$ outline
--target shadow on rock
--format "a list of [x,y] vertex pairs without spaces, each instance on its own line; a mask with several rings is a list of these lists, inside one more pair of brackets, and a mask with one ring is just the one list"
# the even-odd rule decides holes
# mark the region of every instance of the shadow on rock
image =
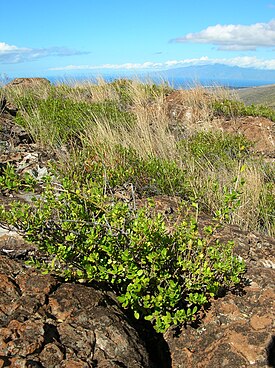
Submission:
[[163,334],[157,333],[150,322],[143,320],[136,320],[131,314],[131,312],[126,312],[131,324],[138,333],[140,338],[145,344],[146,349],[149,355],[152,366],[152,368],[172,368],[172,362],[169,347],[167,343],[164,338]]
[[273,335],[271,340],[266,350],[267,350],[267,363],[269,367],[275,368],[275,335]]

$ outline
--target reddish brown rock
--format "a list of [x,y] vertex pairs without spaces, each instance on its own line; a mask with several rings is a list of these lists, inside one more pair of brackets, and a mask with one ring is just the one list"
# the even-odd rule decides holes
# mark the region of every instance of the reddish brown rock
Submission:
[[[119,360],[127,366],[135,367],[139,367],[143,358],[144,352],[140,351],[140,344],[138,335],[135,332],[124,320],[119,317],[120,313],[114,299],[92,288],[88,288],[82,285],[63,284],[52,295],[49,300],[50,313],[55,316],[58,322],[57,327],[61,343],[67,347],[78,352],[76,357],[83,359],[86,355],[86,361],[91,364],[94,361],[101,361],[105,360],[110,363]],[[146,359],[142,364],[147,365]],[[109,305],[114,305],[111,309]],[[70,294],[70,298],[66,297]],[[131,340],[128,339],[131,335]],[[92,358],[87,359],[87,356]]]
[[250,323],[253,329],[256,330],[264,330],[270,326],[272,325],[273,321],[272,317],[269,315],[260,316],[258,315],[253,315],[250,320]]
[[243,134],[246,138],[254,143],[253,149],[258,152],[261,152],[274,157],[275,145],[275,123],[268,119],[263,117],[254,117],[248,116],[246,117],[239,117],[234,119],[221,121],[221,128],[226,132],[232,133]]
[[248,268],[247,273],[247,279],[249,283],[240,294],[229,293],[224,297],[213,300],[210,307],[200,325],[196,328],[189,326],[182,330],[176,338],[172,329],[164,335],[169,347],[171,354],[173,368],[186,367],[190,368],[205,367],[217,368],[224,367],[230,368],[241,367],[246,368],[252,366],[257,367],[275,367],[275,346],[274,342],[275,320],[275,268],[270,267],[275,264],[275,243],[273,239],[246,232],[239,232],[236,227],[228,227],[224,233],[225,238],[229,237],[237,242],[236,253],[246,260]]
[[32,354],[39,350],[42,346],[44,340],[43,336],[44,332],[43,325],[42,321],[32,320],[28,320],[22,323],[16,320],[12,320],[6,327],[0,330],[0,334],[4,340],[1,344],[2,346],[0,349],[2,355],[14,357],[15,356],[27,356]]
[[7,84],[6,84],[4,88],[18,87],[29,88],[38,88],[43,86],[48,87],[50,86],[50,82],[48,79],[44,78],[15,78],[10,82]]
[[244,135],[249,140],[253,143],[253,150],[264,155],[268,159],[274,160],[275,156],[275,123],[269,119],[264,117],[246,116],[241,117],[239,116],[228,118],[222,116],[214,117],[212,106],[214,100],[212,95],[201,88],[188,91],[184,90],[173,91],[166,98],[167,111],[170,121],[177,123],[171,125],[172,131],[181,139],[187,137],[198,130],[198,126],[202,126],[207,130],[223,131],[228,133]]
[[0,256],[0,366],[25,367],[45,367],[49,368],[62,367],[126,367],[141,368],[152,367],[145,345],[140,339],[138,333],[131,325],[117,304],[113,296],[87,286],[67,283],[61,284],[51,275],[41,275],[38,271],[25,267],[17,261],[11,260],[5,256]]
[[59,346],[55,343],[47,343],[44,348],[39,355],[40,362],[46,367],[48,368],[52,368],[59,367],[64,360],[65,360],[65,356],[64,355]]

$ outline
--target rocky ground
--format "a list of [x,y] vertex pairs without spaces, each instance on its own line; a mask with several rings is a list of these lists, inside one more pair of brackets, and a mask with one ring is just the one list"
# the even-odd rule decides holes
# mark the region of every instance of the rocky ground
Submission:
[[[268,119],[263,117],[253,117],[249,116],[243,117],[236,117],[226,118],[222,116],[212,116],[205,119],[201,112],[197,110],[197,102],[192,109],[192,102],[190,107],[190,101],[186,101],[186,91],[175,91],[167,96],[166,100],[170,117],[175,120],[177,129],[179,126],[178,122],[183,122],[185,127],[184,134],[186,135],[198,128],[219,130],[228,133],[241,134],[254,143],[253,150],[256,154],[263,155],[268,160],[272,159],[274,162],[275,156],[275,123]],[[206,93],[202,96],[202,100],[207,102],[207,95]],[[203,107],[207,110],[207,105]]]
[[[236,227],[226,226],[219,236],[225,239],[234,239],[237,246],[235,252],[245,260],[248,267],[243,289],[212,300],[208,310],[199,325],[186,327],[179,330],[169,329],[164,336],[156,334],[149,325],[143,325],[124,313],[110,290],[106,286],[66,283],[52,275],[42,275],[39,271],[26,266],[24,261],[31,256],[43,257],[34,246],[26,243],[15,233],[0,227],[0,367],[93,367],[106,368],[117,367],[164,368],[275,367],[275,243],[273,239],[249,232],[242,232]],[[20,170],[33,170],[37,174],[44,172],[47,155],[39,149],[25,131],[13,123],[14,109],[2,101],[0,119],[0,169],[8,162],[12,162]],[[176,199],[159,196],[157,209],[169,214],[177,204]],[[264,135],[263,130],[269,138],[274,125],[269,129],[265,129],[270,123],[260,125],[259,141]],[[236,122],[236,128],[247,127],[247,117],[245,121]],[[12,199],[6,195],[1,195],[0,201],[6,204]]]

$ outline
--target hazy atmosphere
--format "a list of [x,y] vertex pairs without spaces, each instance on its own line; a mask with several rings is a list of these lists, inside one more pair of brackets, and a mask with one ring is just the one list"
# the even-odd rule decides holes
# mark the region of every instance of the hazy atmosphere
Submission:
[[12,17],[6,16],[1,18],[0,57],[0,76],[7,75],[8,77],[84,75],[129,71],[136,73],[142,71],[163,70],[191,65],[220,64],[261,69],[275,70],[274,50],[275,46],[275,2],[271,0],[232,0],[220,1],[216,0],[170,1],[142,0],[138,2],[121,0],[113,1],[105,1],[81,0],[77,2],[70,0],[48,0],[47,2],[31,0],[9,0],[9,7],[12,11]]

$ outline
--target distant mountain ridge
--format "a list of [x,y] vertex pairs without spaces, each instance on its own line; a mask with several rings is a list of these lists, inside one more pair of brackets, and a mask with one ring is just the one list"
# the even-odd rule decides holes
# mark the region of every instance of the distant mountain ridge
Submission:
[[252,68],[246,68],[221,64],[209,64],[207,65],[203,65],[180,67],[172,69],[153,71],[119,70],[97,71],[81,74],[70,75],[48,76],[46,77],[53,83],[63,82],[66,83],[70,83],[74,81],[85,81],[89,80],[95,83],[97,82],[97,77],[103,77],[108,83],[119,78],[127,78],[144,80],[145,82],[151,80],[157,83],[166,81],[175,88],[188,88],[197,84],[207,86],[220,85],[235,88],[253,87],[263,85],[275,84],[275,70],[267,70]]
[[149,74],[154,77],[160,77],[164,79],[175,79],[180,78],[198,80],[220,81],[227,80],[250,81],[271,83],[275,83],[275,70],[267,70],[251,68],[246,68],[234,66],[230,66],[222,64],[213,64],[209,65],[190,66],[170,69],[152,73]]

